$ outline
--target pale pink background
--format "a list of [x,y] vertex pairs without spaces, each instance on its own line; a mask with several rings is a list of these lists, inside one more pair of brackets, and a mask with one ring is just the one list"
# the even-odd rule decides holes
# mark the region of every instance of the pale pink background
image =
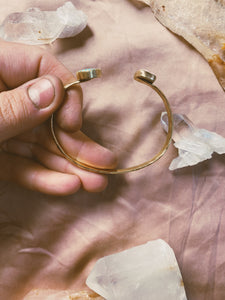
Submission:
[[[224,238],[225,230],[224,202],[225,198],[225,156],[214,155],[212,159],[196,166],[172,172],[167,169],[171,161],[178,154],[172,144],[165,156],[155,164],[143,170],[130,174],[110,177],[108,188],[103,193],[92,194],[82,191],[68,197],[52,197],[26,190],[12,184],[0,183],[0,299],[21,300],[27,292],[34,288],[72,289],[78,291],[85,288],[85,281],[95,262],[99,258],[161,237],[173,248],[181,270],[187,294],[188,300],[221,300],[225,298],[225,242]],[[150,89],[132,81],[132,76],[138,68],[145,68],[157,75],[157,84],[167,96],[171,104],[173,112],[185,114],[198,126],[225,136],[225,104],[224,93],[207,63],[195,50],[184,41],[173,34],[156,21],[149,7],[138,4],[134,1],[122,0],[105,1],[73,0],[74,4],[88,15],[88,27],[77,37],[56,42],[46,49],[54,54],[73,72],[86,67],[102,67],[104,78],[82,85],[84,93],[84,123],[83,130],[92,137],[121,154],[120,159],[130,165],[136,160],[144,158],[146,154],[151,155],[151,149],[156,149],[160,140],[166,137],[159,125],[159,114],[164,110],[161,102],[153,100],[151,105]],[[0,16],[1,22],[7,14],[34,6],[38,6],[43,9],[55,9],[65,1],[28,1],[0,0]],[[55,257],[40,254],[20,254],[19,249],[37,247],[50,251]]]

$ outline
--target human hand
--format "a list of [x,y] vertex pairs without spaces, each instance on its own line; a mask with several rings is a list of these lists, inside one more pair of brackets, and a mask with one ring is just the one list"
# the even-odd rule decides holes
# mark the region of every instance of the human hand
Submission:
[[107,184],[107,176],[91,173],[78,168],[62,157],[53,140],[50,132],[49,121],[51,114],[57,110],[55,115],[57,136],[69,153],[81,161],[100,167],[111,168],[115,166],[115,157],[111,152],[92,141],[80,131],[82,120],[81,114],[82,108],[82,92],[80,86],[71,87],[66,93],[63,87],[64,84],[74,81],[74,75],[54,57],[47,52],[38,47],[4,42],[0,41],[0,147],[4,150],[0,152],[0,180],[7,181],[13,181],[28,188],[49,194],[64,195],[75,193],[81,187],[90,192],[97,192],[103,190]]

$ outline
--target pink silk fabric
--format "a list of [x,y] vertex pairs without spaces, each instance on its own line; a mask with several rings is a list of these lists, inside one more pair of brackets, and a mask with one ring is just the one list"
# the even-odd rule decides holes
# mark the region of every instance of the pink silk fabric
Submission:
[[[212,159],[194,166],[172,172],[167,169],[171,160],[177,156],[177,151],[171,143],[166,155],[153,165],[140,171],[123,175],[109,175],[109,185],[103,193],[90,194],[82,190],[75,194],[67,197],[55,197],[33,192],[11,184],[0,182],[0,298],[10,300],[22,300],[31,289],[71,289],[75,291],[86,289],[85,281],[98,258],[159,238],[163,239],[173,248],[181,270],[188,300],[221,300],[225,298],[225,218],[224,214],[225,196],[225,156],[213,155]],[[157,149],[166,137],[159,123],[160,114],[164,109],[163,104],[148,87],[135,82],[132,78],[135,71],[144,68],[157,75],[156,85],[165,93],[170,102],[173,112],[184,114],[197,126],[217,133],[225,137],[225,104],[224,93],[208,64],[194,48],[165,28],[155,19],[149,7],[134,1],[124,0],[103,1],[99,0],[72,0],[76,7],[83,10],[88,16],[88,27],[76,37],[57,41],[46,48],[68,67],[73,72],[88,67],[100,67],[104,77],[82,84],[84,95],[84,116],[83,131],[91,137],[115,151],[121,161],[127,166],[143,161]],[[9,13],[37,6],[44,10],[48,9],[52,10],[65,3],[61,0],[55,1],[45,0],[35,1],[21,0],[17,2],[13,0],[6,1],[0,0],[1,8],[0,13],[1,21]],[[30,248],[34,251],[21,250]]]

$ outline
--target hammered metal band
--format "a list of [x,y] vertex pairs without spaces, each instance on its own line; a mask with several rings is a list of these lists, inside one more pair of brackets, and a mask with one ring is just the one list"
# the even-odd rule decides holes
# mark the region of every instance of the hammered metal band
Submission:
[[[149,160],[140,164],[130,167],[118,169],[112,169],[100,168],[89,165],[74,158],[64,150],[63,145],[59,141],[55,133],[54,126],[54,115],[52,115],[51,120],[51,132],[54,140],[59,150],[66,159],[80,168],[91,172],[103,174],[118,174],[130,172],[142,169],[152,164],[162,157],[166,151],[170,143],[172,138],[173,120],[172,114],[169,103],[166,97],[159,88],[154,85],[153,84],[156,79],[156,75],[152,74],[145,70],[141,69],[141,70],[136,71],[134,75],[134,79],[149,86],[159,95],[163,102],[167,113],[168,119],[168,130],[166,138],[164,144],[157,154]],[[85,69],[77,72],[77,80],[64,86],[65,90],[72,86],[101,76],[101,69]]]

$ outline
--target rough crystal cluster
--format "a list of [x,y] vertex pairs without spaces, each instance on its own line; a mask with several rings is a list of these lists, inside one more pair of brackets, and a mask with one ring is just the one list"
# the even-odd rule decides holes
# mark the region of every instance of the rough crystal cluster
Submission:
[[47,44],[52,42],[58,38],[65,38],[74,36],[81,32],[85,28],[87,24],[87,18],[83,11],[76,9],[74,5],[70,2],[66,2],[63,6],[59,7],[56,11],[42,11],[37,8],[31,8],[24,12],[19,12],[13,13],[7,16],[0,27],[0,38],[1,38],[7,41],[15,42],[19,42],[29,44]]
[[[197,164],[212,157],[213,152],[220,154],[225,153],[225,138],[224,138],[216,133],[204,129],[200,129],[194,126],[194,125],[185,115],[177,114],[173,114],[174,124],[173,135],[174,145],[178,150],[178,157],[174,159],[171,163],[169,167],[170,170],[174,170],[180,168]],[[164,129],[168,132],[168,117],[165,111],[161,116],[161,122]]]
[[155,300],[186,300],[184,286],[181,274],[173,251],[167,243],[159,239],[124,251],[119,253],[104,257],[98,260],[92,271],[86,281],[87,285],[93,290],[108,300],[122,300],[126,299],[133,300],[144,300],[148,299]]

